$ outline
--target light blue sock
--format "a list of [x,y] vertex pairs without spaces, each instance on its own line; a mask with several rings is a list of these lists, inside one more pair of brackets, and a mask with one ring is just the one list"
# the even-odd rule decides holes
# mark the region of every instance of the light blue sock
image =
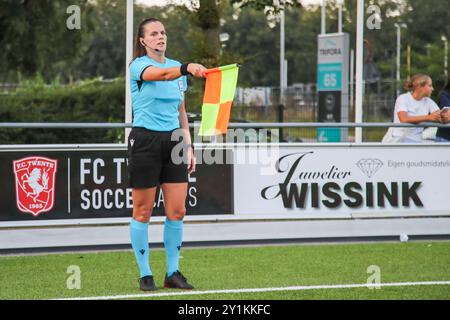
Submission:
[[130,223],[130,234],[131,242],[139,269],[141,278],[145,276],[152,275],[149,264],[149,256],[148,233],[148,223],[143,223],[132,219]]
[[173,221],[166,219],[164,227],[164,243],[166,254],[166,261],[167,275],[170,276],[175,272],[179,270],[179,260],[180,252],[182,244],[183,226],[183,220],[177,221]]

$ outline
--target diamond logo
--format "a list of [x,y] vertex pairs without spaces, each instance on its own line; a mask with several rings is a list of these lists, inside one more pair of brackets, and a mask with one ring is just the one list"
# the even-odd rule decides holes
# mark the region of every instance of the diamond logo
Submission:
[[383,166],[383,162],[381,160],[377,159],[360,159],[356,164],[366,176],[370,178],[375,175],[376,172]]

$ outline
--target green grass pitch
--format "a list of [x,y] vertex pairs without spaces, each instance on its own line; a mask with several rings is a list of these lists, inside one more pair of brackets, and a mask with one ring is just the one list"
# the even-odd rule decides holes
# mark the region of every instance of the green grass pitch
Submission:
[[[278,288],[297,286],[358,284],[365,284],[373,273],[368,273],[367,268],[373,265],[379,267],[381,283],[444,281],[450,281],[450,241],[425,241],[402,243],[321,244],[208,248],[184,248],[181,253],[182,257],[180,261],[181,270],[197,290],[203,291],[227,289]],[[138,288],[138,271],[132,250],[107,252],[6,256],[0,256],[0,299],[43,299],[144,294]],[[275,299],[443,299],[450,299],[450,285],[384,287],[377,289],[360,288],[303,290],[244,293],[217,293],[197,295],[150,297],[134,297],[144,299],[247,299],[254,300]],[[159,290],[151,293],[176,293],[181,291],[162,289],[165,267],[165,255],[163,249],[152,249],[150,253],[151,268]],[[67,284],[73,274],[68,272],[69,266],[77,266],[80,271],[80,289],[68,289]]]

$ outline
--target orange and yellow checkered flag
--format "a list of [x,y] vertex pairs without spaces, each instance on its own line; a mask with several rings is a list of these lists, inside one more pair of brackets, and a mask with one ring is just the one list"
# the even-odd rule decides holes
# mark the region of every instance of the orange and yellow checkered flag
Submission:
[[239,68],[237,64],[234,64],[206,70],[206,84],[202,108],[202,117],[199,135],[204,136],[211,136],[226,133],[230,117],[231,109],[232,104],[236,89]]

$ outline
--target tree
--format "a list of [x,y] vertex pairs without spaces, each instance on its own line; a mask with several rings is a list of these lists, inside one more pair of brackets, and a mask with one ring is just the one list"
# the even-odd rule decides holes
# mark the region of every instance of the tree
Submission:
[[[223,11],[229,6],[228,1],[210,0],[198,0],[198,7],[195,12],[194,23],[202,30],[195,49],[196,55],[200,57],[200,61],[209,67],[218,66],[221,61],[221,45],[219,39]],[[230,2],[233,6],[243,8],[252,8],[259,11],[264,11],[268,14],[278,13],[282,6],[271,0],[231,0]],[[300,6],[300,2],[292,0],[284,0],[286,1],[281,1],[286,7],[295,6]],[[191,6],[195,8],[195,1],[191,0]]]
[[450,40],[450,26],[448,22],[450,19],[450,0],[431,0],[424,2],[417,0],[405,0],[407,5],[407,10],[403,16],[408,26],[406,34],[406,38],[412,49],[413,69],[414,72],[426,72],[435,80],[436,94],[443,86],[446,78],[444,75],[444,45],[441,39],[442,35],[447,36]]
[[220,27],[220,9],[215,0],[200,0],[200,5],[195,18],[196,24],[202,29],[202,36],[197,44],[199,53],[202,57],[203,63],[208,66],[217,66],[220,53],[219,33]]
[[[231,35],[224,53],[236,53],[237,60],[243,64],[240,74],[240,84],[250,86],[279,86],[279,54],[280,48],[279,33],[279,23],[269,25],[267,17],[263,11],[250,7],[244,7],[236,20],[228,18],[223,30]],[[286,51],[286,58],[288,62],[288,83],[305,82],[315,82],[317,55],[317,35],[320,31],[320,12],[301,7],[287,8],[285,13],[286,37],[285,41]]]
[[[66,21],[69,16],[66,11],[69,6],[75,3],[71,0],[52,1],[48,0],[35,1],[27,0],[19,1],[9,0],[0,0],[0,27],[2,31],[0,35],[0,62],[1,70],[5,70],[0,75],[0,81],[17,81],[20,74],[26,77],[30,77],[40,72],[46,80],[53,79],[59,74],[69,74],[76,69],[76,59],[82,54],[84,41],[83,33],[78,30],[71,30],[67,28]],[[84,19],[88,14],[88,10],[84,10],[82,19],[83,23],[82,27],[88,34],[90,26],[88,19]],[[88,0],[78,0],[77,4],[82,7],[86,7]]]
[[90,17],[93,21],[93,27],[89,36],[90,40],[85,51],[78,61],[76,78],[79,79],[101,76],[105,78],[114,78],[125,73],[125,67],[126,35],[125,31],[126,25],[126,1],[118,0],[99,0],[91,4]]

